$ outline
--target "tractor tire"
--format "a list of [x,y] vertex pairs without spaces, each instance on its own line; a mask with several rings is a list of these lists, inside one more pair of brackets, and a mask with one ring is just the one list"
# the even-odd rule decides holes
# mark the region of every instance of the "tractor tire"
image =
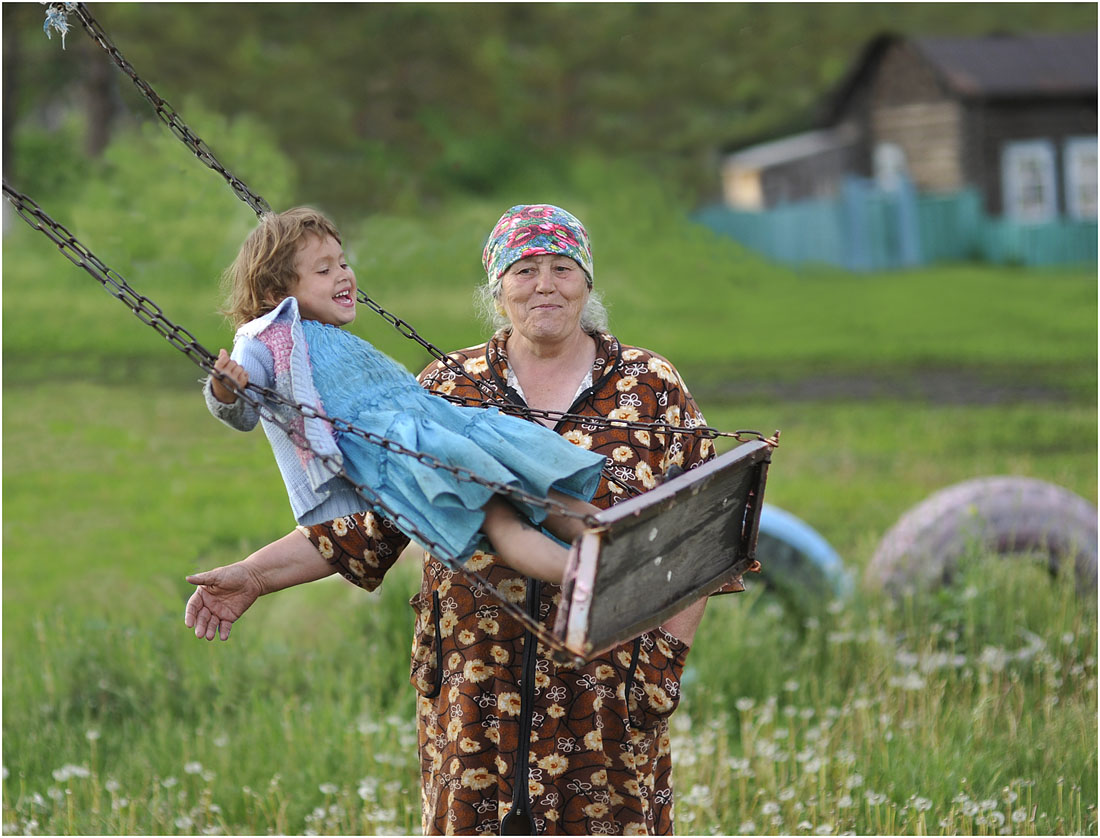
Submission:
[[905,513],[882,538],[866,570],[867,583],[896,595],[948,583],[962,557],[980,552],[1001,556],[1030,555],[1046,556],[1051,573],[1057,574],[1064,562],[1073,562],[1078,590],[1095,596],[1097,581],[1097,507],[1062,487],[1036,479],[1010,476],[995,476],[969,480],[938,491]]

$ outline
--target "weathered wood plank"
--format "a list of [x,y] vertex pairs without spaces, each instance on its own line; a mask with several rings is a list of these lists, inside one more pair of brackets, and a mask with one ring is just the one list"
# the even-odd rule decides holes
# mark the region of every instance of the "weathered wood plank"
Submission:
[[772,445],[764,442],[749,442],[640,496],[625,501],[598,515],[603,526],[585,532],[578,554],[566,572],[555,633],[570,651],[586,659],[657,625],[698,598],[716,590],[753,563],[760,513]]

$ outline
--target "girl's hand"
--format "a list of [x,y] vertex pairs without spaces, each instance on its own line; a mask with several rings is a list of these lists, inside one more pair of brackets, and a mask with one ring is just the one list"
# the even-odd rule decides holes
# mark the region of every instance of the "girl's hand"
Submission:
[[219,635],[222,642],[228,639],[232,625],[255,601],[263,592],[261,583],[243,561],[237,563],[188,576],[187,581],[198,586],[187,602],[185,613],[185,625],[194,628],[197,637],[212,640]]
[[[248,382],[248,375],[244,368],[230,358],[226,350],[222,348],[214,365],[215,371],[226,376],[242,390]],[[237,395],[224,384],[217,375],[211,375],[211,385],[213,394],[218,401],[227,404],[233,404],[237,399]]]

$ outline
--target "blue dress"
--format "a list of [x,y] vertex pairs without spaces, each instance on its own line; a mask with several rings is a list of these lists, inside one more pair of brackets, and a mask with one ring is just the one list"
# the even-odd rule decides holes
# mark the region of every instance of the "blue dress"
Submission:
[[[509,484],[542,498],[552,489],[588,501],[595,493],[606,458],[574,445],[542,425],[502,413],[496,408],[461,407],[425,390],[406,369],[367,342],[341,328],[302,319],[315,386],[328,416],[346,420],[352,425],[396,442],[410,450],[429,454],[448,465],[459,466],[490,480]],[[432,540],[457,559],[465,559],[478,548],[484,515],[482,508],[494,492],[490,487],[456,478],[452,473],[432,467],[414,457],[387,450],[357,435],[337,430],[336,438],[349,478],[375,492],[391,511],[404,517],[426,538]],[[507,497],[536,524],[545,519],[546,511]]]

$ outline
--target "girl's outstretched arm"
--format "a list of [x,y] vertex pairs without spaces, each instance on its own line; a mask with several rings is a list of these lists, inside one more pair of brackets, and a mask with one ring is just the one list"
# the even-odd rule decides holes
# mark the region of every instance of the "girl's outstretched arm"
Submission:
[[187,581],[198,586],[188,601],[185,610],[185,625],[194,628],[197,637],[213,640],[216,636],[224,641],[228,639],[232,624],[262,595],[326,577],[337,569],[325,560],[309,540],[297,529],[282,538],[262,548],[240,562],[187,576]]

